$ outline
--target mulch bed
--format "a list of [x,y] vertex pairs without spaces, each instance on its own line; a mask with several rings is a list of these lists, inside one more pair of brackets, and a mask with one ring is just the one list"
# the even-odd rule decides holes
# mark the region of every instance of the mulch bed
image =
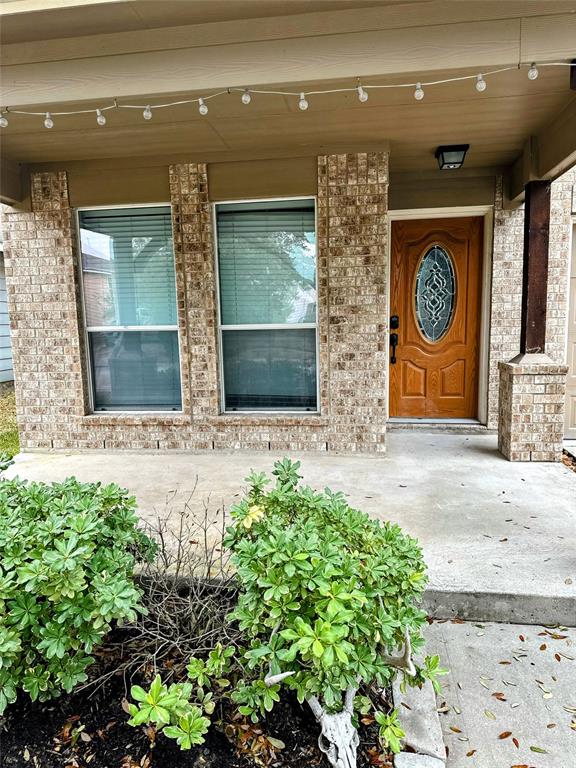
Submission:
[[[98,688],[88,689],[44,703],[32,703],[27,696],[21,695],[0,720],[0,768],[178,768],[253,768],[258,765],[278,768],[329,767],[317,744],[319,728],[308,706],[301,707],[293,696],[286,693],[263,723],[255,728],[242,718],[235,721],[233,709],[217,711],[212,717],[213,723],[219,719],[237,734],[234,745],[224,733],[223,725],[211,727],[204,745],[183,753],[172,740],[159,735],[152,749],[145,727],[133,728],[126,723],[128,718],[121,705],[126,693],[124,674],[115,674]],[[374,724],[359,726],[360,746],[358,752],[358,768],[391,766],[388,761],[378,759],[375,749],[377,730]],[[245,749],[262,742],[264,736],[269,735],[284,742],[285,747],[277,751],[273,749],[256,758],[239,753],[237,736],[243,734],[245,738]],[[90,670],[95,679],[116,666],[117,660],[103,648],[98,661]],[[135,677],[132,683],[143,683],[143,679]]]

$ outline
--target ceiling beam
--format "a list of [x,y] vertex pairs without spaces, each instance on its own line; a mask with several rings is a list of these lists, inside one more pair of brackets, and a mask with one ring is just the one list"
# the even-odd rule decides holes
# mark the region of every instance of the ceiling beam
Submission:
[[510,177],[509,201],[512,205],[520,203],[524,197],[524,187],[528,182],[539,179],[548,180],[553,180],[568,170],[576,164],[576,95],[567,106],[556,116],[554,120],[541,130],[538,135],[530,138],[527,142],[522,153],[513,166]]
[[[283,22],[284,39],[249,42],[179,47],[174,44],[165,49],[116,55],[95,55],[85,58],[4,66],[1,71],[3,86],[2,105],[14,107],[82,101],[89,93],[91,100],[131,97],[144,94],[160,96],[175,91],[208,91],[222,88],[317,81],[403,74],[409,77],[423,77],[439,70],[462,70],[471,67],[486,69],[518,63],[520,53],[520,19],[504,19],[467,23],[334,34],[330,32],[307,37],[290,36],[289,22]],[[548,17],[527,19],[522,23],[522,34],[527,36],[522,49],[527,61],[543,61],[571,56],[576,35],[576,13]],[[75,39],[75,45],[83,47],[85,38]],[[537,30],[530,27],[530,22],[539,22]]]
[[[547,0],[546,5],[528,0],[501,1],[496,4],[478,3],[405,3],[337,11],[318,11],[287,16],[246,19],[141,29],[99,34],[83,34],[76,37],[18,42],[11,44],[4,40],[2,57],[4,65],[10,65],[183,48],[331,35],[340,35],[358,32],[417,28],[428,29],[428,35],[434,35],[436,27],[444,25],[467,24],[508,19],[514,19],[526,61],[531,61],[533,38],[548,32],[547,16],[574,13],[572,0]],[[552,19],[553,27],[558,28],[558,23]]]

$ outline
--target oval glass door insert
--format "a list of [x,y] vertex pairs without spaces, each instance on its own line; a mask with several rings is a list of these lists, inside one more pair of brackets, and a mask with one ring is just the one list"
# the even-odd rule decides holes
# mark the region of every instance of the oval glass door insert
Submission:
[[444,336],[450,325],[454,312],[455,307],[456,285],[454,267],[450,256],[441,246],[435,245],[426,252],[421,261],[417,273],[415,287],[415,314],[422,335],[430,342],[437,342]]

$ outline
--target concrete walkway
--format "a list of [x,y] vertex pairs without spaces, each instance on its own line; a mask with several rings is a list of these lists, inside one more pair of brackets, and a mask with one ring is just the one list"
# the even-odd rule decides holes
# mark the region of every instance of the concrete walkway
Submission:
[[[429,568],[431,605],[443,616],[456,609],[463,618],[555,622],[576,626],[576,474],[562,464],[508,463],[497,452],[495,435],[429,434],[413,431],[389,433],[388,452],[383,458],[312,454],[299,455],[305,480],[313,486],[345,491],[352,504],[384,519],[394,520],[421,541]],[[10,473],[37,480],[61,480],[73,474],[82,480],[113,481],[129,488],[137,497],[142,518],[165,514],[167,497],[172,505],[183,505],[196,485],[191,507],[199,511],[209,496],[212,511],[228,506],[241,491],[249,468],[269,471],[276,456],[266,453],[202,454],[109,452],[21,454]]]
[[427,639],[426,652],[440,655],[442,666],[449,668],[449,674],[442,678],[443,690],[437,700],[445,743],[448,749],[447,768],[509,768],[513,766],[529,766],[533,768],[576,768],[576,631],[533,626],[492,624],[456,624],[448,623],[432,623],[426,630]]

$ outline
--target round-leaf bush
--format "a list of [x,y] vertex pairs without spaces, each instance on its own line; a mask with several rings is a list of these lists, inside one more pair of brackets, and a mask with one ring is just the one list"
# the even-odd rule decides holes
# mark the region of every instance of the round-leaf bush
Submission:
[[422,666],[413,666],[410,653],[423,645],[421,630],[427,619],[419,604],[427,580],[420,545],[394,524],[377,520],[349,506],[343,494],[330,491],[318,492],[299,484],[299,462],[284,461],[274,464],[275,485],[267,491],[269,480],[264,474],[253,474],[247,479],[251,487],[243,500],[231,510],[235,525],[229,528],[225,543],[232,551],[240,588],[238,603],[231,616],[239,625],[249,646],[244,655],[254,681],[239,687],[232,697],[241,705],[240,712],[257,718],[270,708],[277,688],[262,685],[280,674],[282,683],[295,691],[301,702],[315,696],[329,712],[342,710],[344,693],[363,684],[385,687],[401,668],[409,683],[418,686],[427,676],[435,681],[435,659],[426,658]]
[[142,609],[140,605],[141,592],[132,579],[136,560],[150,560],[154,554],[154,545],[136,526],[135,499],[117,485],[83,484],[73,478],[54,484],[35,483],[17,479],[0,481],[0,714],[16,699],[18,689],[26,691],[33,700],[44,700],[59,695],[62,690],[69,692],[79,683],[87,679],[86,668],[93,661],[92,652],[110,629],[113,621],[133,621]]

